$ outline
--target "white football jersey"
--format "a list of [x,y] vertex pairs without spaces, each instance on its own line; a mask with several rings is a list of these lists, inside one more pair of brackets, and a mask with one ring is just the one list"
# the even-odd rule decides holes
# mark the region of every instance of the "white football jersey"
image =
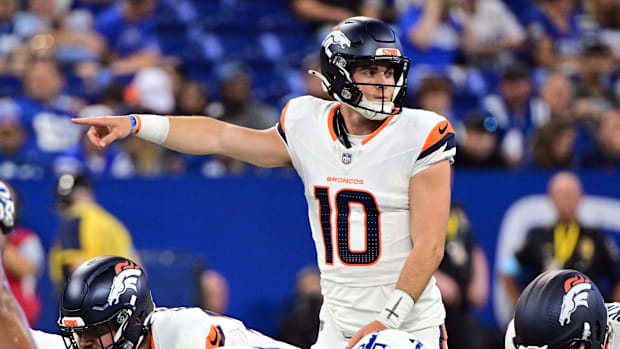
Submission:
[[[210,349],[222,346],[232,346],[285,349],[300,349],[280,341],[275,340],[256,331],[247,329],[241,321],[235,319],[206,312],[199,308],[156,308],[147,320],[151,330],[150,337],[143,340],[151,340],[151,349]],[[35,330],[31,330],[37,349],[66,349],[62,336]]]
[[289,349],[300,349],[286,343],[275,340],[256,331],[247,329],[241,321],[231,318],[208,313],[199,308],[156,308],[149,318],[151,333],[152,348],[160,349],[215,348],[222,346],[244,346]]
[[[620,338],[616,339],[617,334],[620,333],[620,303],[614,302],[616,303],[606,303],[608,321],[607,325],[608,325],[607,341],[604,347],[606,349],[620,349]],[[505,349],[517,349],[514,344],[513,339],[516,335],[514,325],[514,319],[510,321],[510,322],[507,328],[505,338]]]
[[31,334],[34,340],[37,349],[66,349],[62,336],[56,334],[52,334],[44,332],[37,330],[31,330]]
[[[374,319],[395,285],[413,245],[410,234],[409,203],[409,180],[419,172],[440,161],[451,160],[455,154],[454,132],[446,119],[432,112],[405,108],[401,114],[391,116],[376,130],[366,137],[348,136],[354,145],[348,149],[339,141],[335,115],[341,103],[305,96],[290,100],[283,110],[277,129],[285,143],[294,166],[303,181],[310,223],[322,279],[321,286],[326,304],[333,306],[332,316],[344,332],[354,332]],[[442,325],[445,314],[439,291],[432,278],[401,329],[412,330]]]

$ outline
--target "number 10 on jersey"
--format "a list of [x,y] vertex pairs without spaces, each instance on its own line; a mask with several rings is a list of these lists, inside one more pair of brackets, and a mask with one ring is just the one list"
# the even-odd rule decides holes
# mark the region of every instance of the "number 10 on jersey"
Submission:
[[[333,266],[334,255],[332,237],[332,212],[336,213],[336,229],[335,236],[338,255],[342,263],[346,265],[371,265],[377,262],[381,254],[380,233],[380,215],[375,198],[369,192],[351,189],[342,189],[337,192],[334,199],[336,210],[332,211],[331,199],[329,195],[329,187],[314,186],[314,195],[319,205],[319,214],[323,239],[325,246],[325,263]],[[359,204],[363,206],[364,215],[365,251],[351,251],[350,246],[350,224],[351,204]]]

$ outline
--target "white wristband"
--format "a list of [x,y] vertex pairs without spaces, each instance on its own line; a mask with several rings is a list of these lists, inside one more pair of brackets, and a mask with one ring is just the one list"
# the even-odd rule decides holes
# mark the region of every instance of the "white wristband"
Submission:
[[413,308],[415,303],[412,297],[407,293],[396,288],[392,293],[388,301],[385,306],[381,311],[377,319],[380,322],[388,328],[394,329],[398,329]]
[[169,131],[169,119],[163,116],[146,114],[133,114],[138,120],[138,125],[139,125],[134,134],[138,137],[157,144],[163,144],[167,139]]

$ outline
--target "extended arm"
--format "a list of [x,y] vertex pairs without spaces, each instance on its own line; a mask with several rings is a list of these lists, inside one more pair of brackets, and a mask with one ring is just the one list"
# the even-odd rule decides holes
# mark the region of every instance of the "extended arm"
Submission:
[[[256,130],[238,126],[207,117],[174,117],[142,116],[142,130],[162,127],[167,127],[162,140],[162,145],[180,152],[192,154],[218,154],[227,156],[262,167],[275,167],[289,165],[291,161],[283,141],[281,140],[276,128],[265,130]],[[106,146],[115,140],[129,136],[132,129],[132,123],[129,117],[125,116],[118,117],[74,119],[73,123],[92,126],[87,135],[93,143],[101,148]],[[137,136],[141,136],[141,130]]]

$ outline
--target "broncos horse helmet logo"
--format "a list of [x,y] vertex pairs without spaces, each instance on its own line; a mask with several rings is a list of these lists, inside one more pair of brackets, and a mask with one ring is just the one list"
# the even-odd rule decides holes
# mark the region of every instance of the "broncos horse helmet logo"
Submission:
[[110,306],[118,303],[121,295],[130,290],[137,292],[137,284],[139,277],[142,273],[140,267],[129,261],[118,263],[115,267],[115,275],[107,300],[107,302]]
[[346,49],[350,47],[351,47],[351,42],[342,31],[338,30],[333,30],[335,31],[330,32],[327,36],[322,43],[323,48],[324,47],[328,47],[332,45],[332,44],[336,44],[340,46],[341,49]]
[[591,290],[592,286],[589,280],[579,275],[577,275],[566,280],[564,284],[564,289],[565,293],[563,297],[559,320],[561,326],[564,326],[570,323],[572,315],[580,305],[589,308],[588,301],[589,290]]

